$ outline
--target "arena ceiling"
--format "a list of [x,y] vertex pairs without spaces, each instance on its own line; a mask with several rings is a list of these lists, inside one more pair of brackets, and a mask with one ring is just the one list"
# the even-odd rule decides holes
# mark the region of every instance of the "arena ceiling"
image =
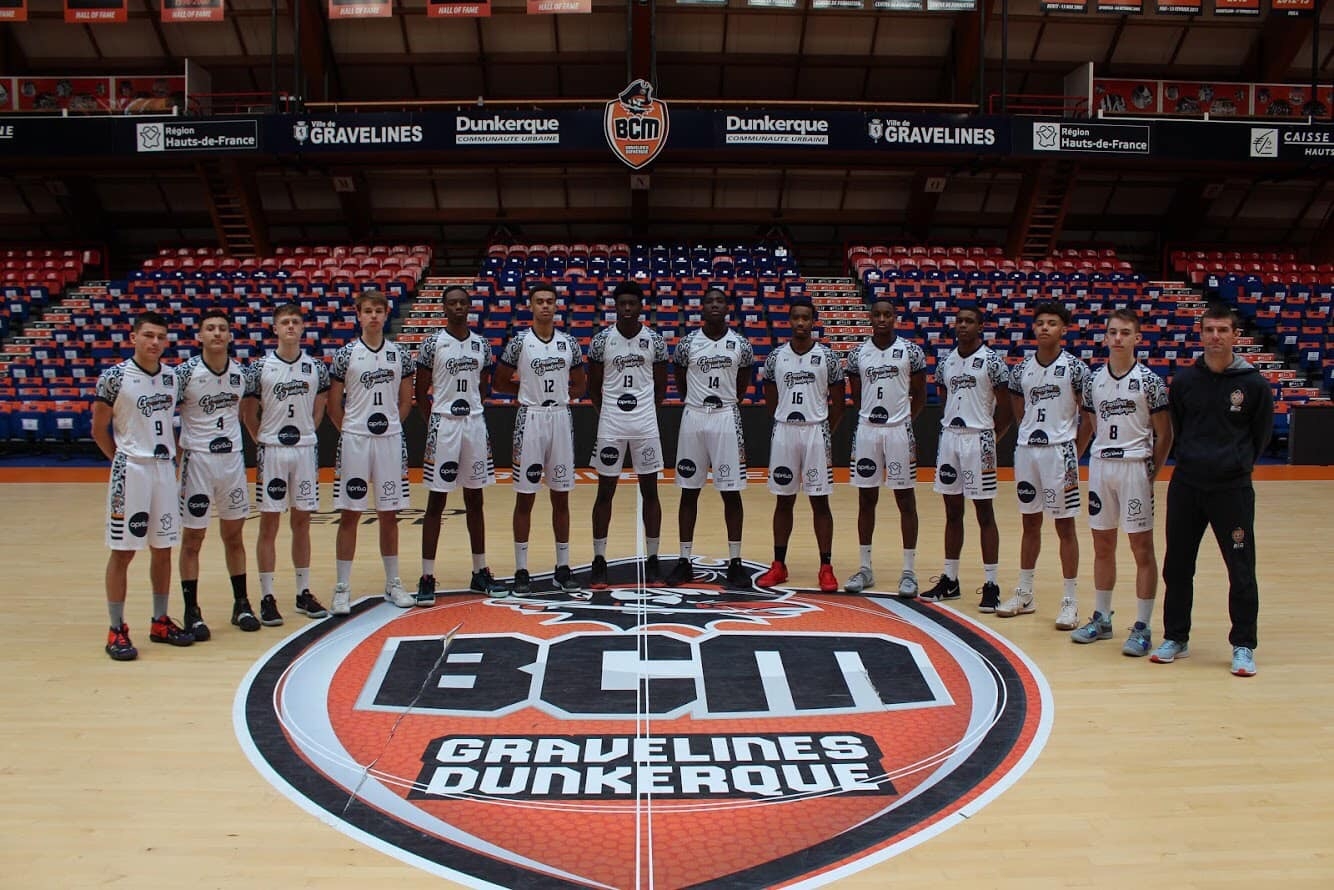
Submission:
[[[985,108],[1001,93],[1058,96],[1069,71],[1091,61],[1098,76],[1309,83],[1334,78],[1334,4],[1325,4],[1318,34],[1310,19],[1039,14],[1036,0],[985,0],[985,33],[979,42],[980,15],[824,11],[751,9],[734,0],[725,9],[658,3],[648,17],[633,4],[595,1],[592,15],[528,16],[521,0],[496,0],[490,19],[427,19],[424,0],[398,0],[392,19],[328,22],[319,0],[278,0],[276,57],[271,54],[275,24],[268,0],[228,0],[226,23],[162,26],[154,2],[131,0],[130,20],[122,25],[66,25],[55,0],[32,0],[29,23],[0,26],[0,73],[8,75],[179,74],[187,59],[211,73],[215,93],[253,93],[252,103],[297,87],[293,49],[298,14],[305,98],[340,103],[553,99],[606,101],[645,65],[663,99],[923,104]],[[835,263],[844,243],[909,239],[1003,243],[1027,169],[1016,163],[849,169],[763,163],[719,167],[660,163],[654,171],[645,234],[661,237],[754,237],[779,228],[819,264]],[[626,238],[632,199],[624,169],[611,166],[446,166],[389,160],[363,163],[353,170],[275,163],[249,170],[274,241],[336,239],[353,235],[478,244],[500,230],[537,241]],[[1289,171],[1278,181],[1259,181],[1244,170],[1177,170],[1104,163],[1080,166],[1063,236],[1068,243],[1108,242],[1152,253],[1169,241],[1312,244],[1326,237],[1334,195],[1326,168]],[[136,169],[8,171],[0,173],[0,236],[10,241],[100,233],[134,251],[166,241],[212,242],[206,190],[196,169],[184,165],[150,175]],[[352,206],[332,188],[333,175],[356,175],[364,197]],[[945,192],[923,198],[923,181],[947,177]]]

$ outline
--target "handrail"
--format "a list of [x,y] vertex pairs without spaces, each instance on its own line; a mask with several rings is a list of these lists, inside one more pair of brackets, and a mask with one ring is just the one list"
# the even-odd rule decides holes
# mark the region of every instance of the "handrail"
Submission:
[[[516,99],[487,99],[479,96],[476,100],[430,100],[416,99],[364,101],[360,100],[304,103],[305,112],[330,112],[368,110],[396,110],[411,106],[418,109],[441,108],[527,108],[535,110],[548,107],[599,108],[606,104],[606,99],[591,98],[575,99],[544,99],[538,98]],[[922,112],[941,111],[967,113],[976,112],[976,105],[970,103],[913,102],[855,102],[824,100],[794,100],[674,99],[666,100],[671,107],[773,107],[833,110],[898,110],[906,112]]]

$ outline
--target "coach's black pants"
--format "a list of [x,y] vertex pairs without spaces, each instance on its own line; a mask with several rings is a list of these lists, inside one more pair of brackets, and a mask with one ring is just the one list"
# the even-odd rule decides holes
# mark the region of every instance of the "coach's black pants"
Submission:
[[1249,482],[1245,487],[1216,490],[1199,489],[1173,477],[1168,487],[1166,525],[1166,552],[1163,565],[1164,595],[1164,638],[1181,643],[1189,641],[1194,590],[1193,584],[1199,547],[1206,528],[1211,527],[1227,568],[1229,579],[1229,609],[1232,627],[1229,637],[1231,645],[1255,648],[1257,643],[1258,590],[1255,573],[1254,491]]

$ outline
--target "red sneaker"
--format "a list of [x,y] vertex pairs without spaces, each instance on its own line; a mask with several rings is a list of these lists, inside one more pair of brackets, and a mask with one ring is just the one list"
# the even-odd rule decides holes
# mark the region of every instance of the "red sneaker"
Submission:
[[149,642],[164,643],[175,646],[191,646],[195,641],[194,636],[188,631],[179,626],[174,620],[165,615],[152,619]]
[[818,578],[820,592],[833,593],[838,591],[839,587],[832,565],[828,564],[822,564],[819,569]]
[[137,659],[138,652],[130,640],[128,626],[124,623],[118,628],[109,628],[105,650],[112,659],[118,661],[127,661]]
[[788,573],[785,564],[775,559],[768,571],[759,576],[754,583],[756,587],[772,587],[784,583],[788,578]]

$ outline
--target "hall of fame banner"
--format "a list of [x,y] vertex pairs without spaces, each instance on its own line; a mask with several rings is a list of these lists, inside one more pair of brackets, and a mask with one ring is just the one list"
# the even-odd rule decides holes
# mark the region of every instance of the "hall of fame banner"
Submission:
[[161,21],[165,23],[186,23],[223,22],[225,14],[224,0],[161,0]]
[[127,21],[127,0],[64,0],[64,22],[69,23],[87,24],[100,23],[122,23]]

